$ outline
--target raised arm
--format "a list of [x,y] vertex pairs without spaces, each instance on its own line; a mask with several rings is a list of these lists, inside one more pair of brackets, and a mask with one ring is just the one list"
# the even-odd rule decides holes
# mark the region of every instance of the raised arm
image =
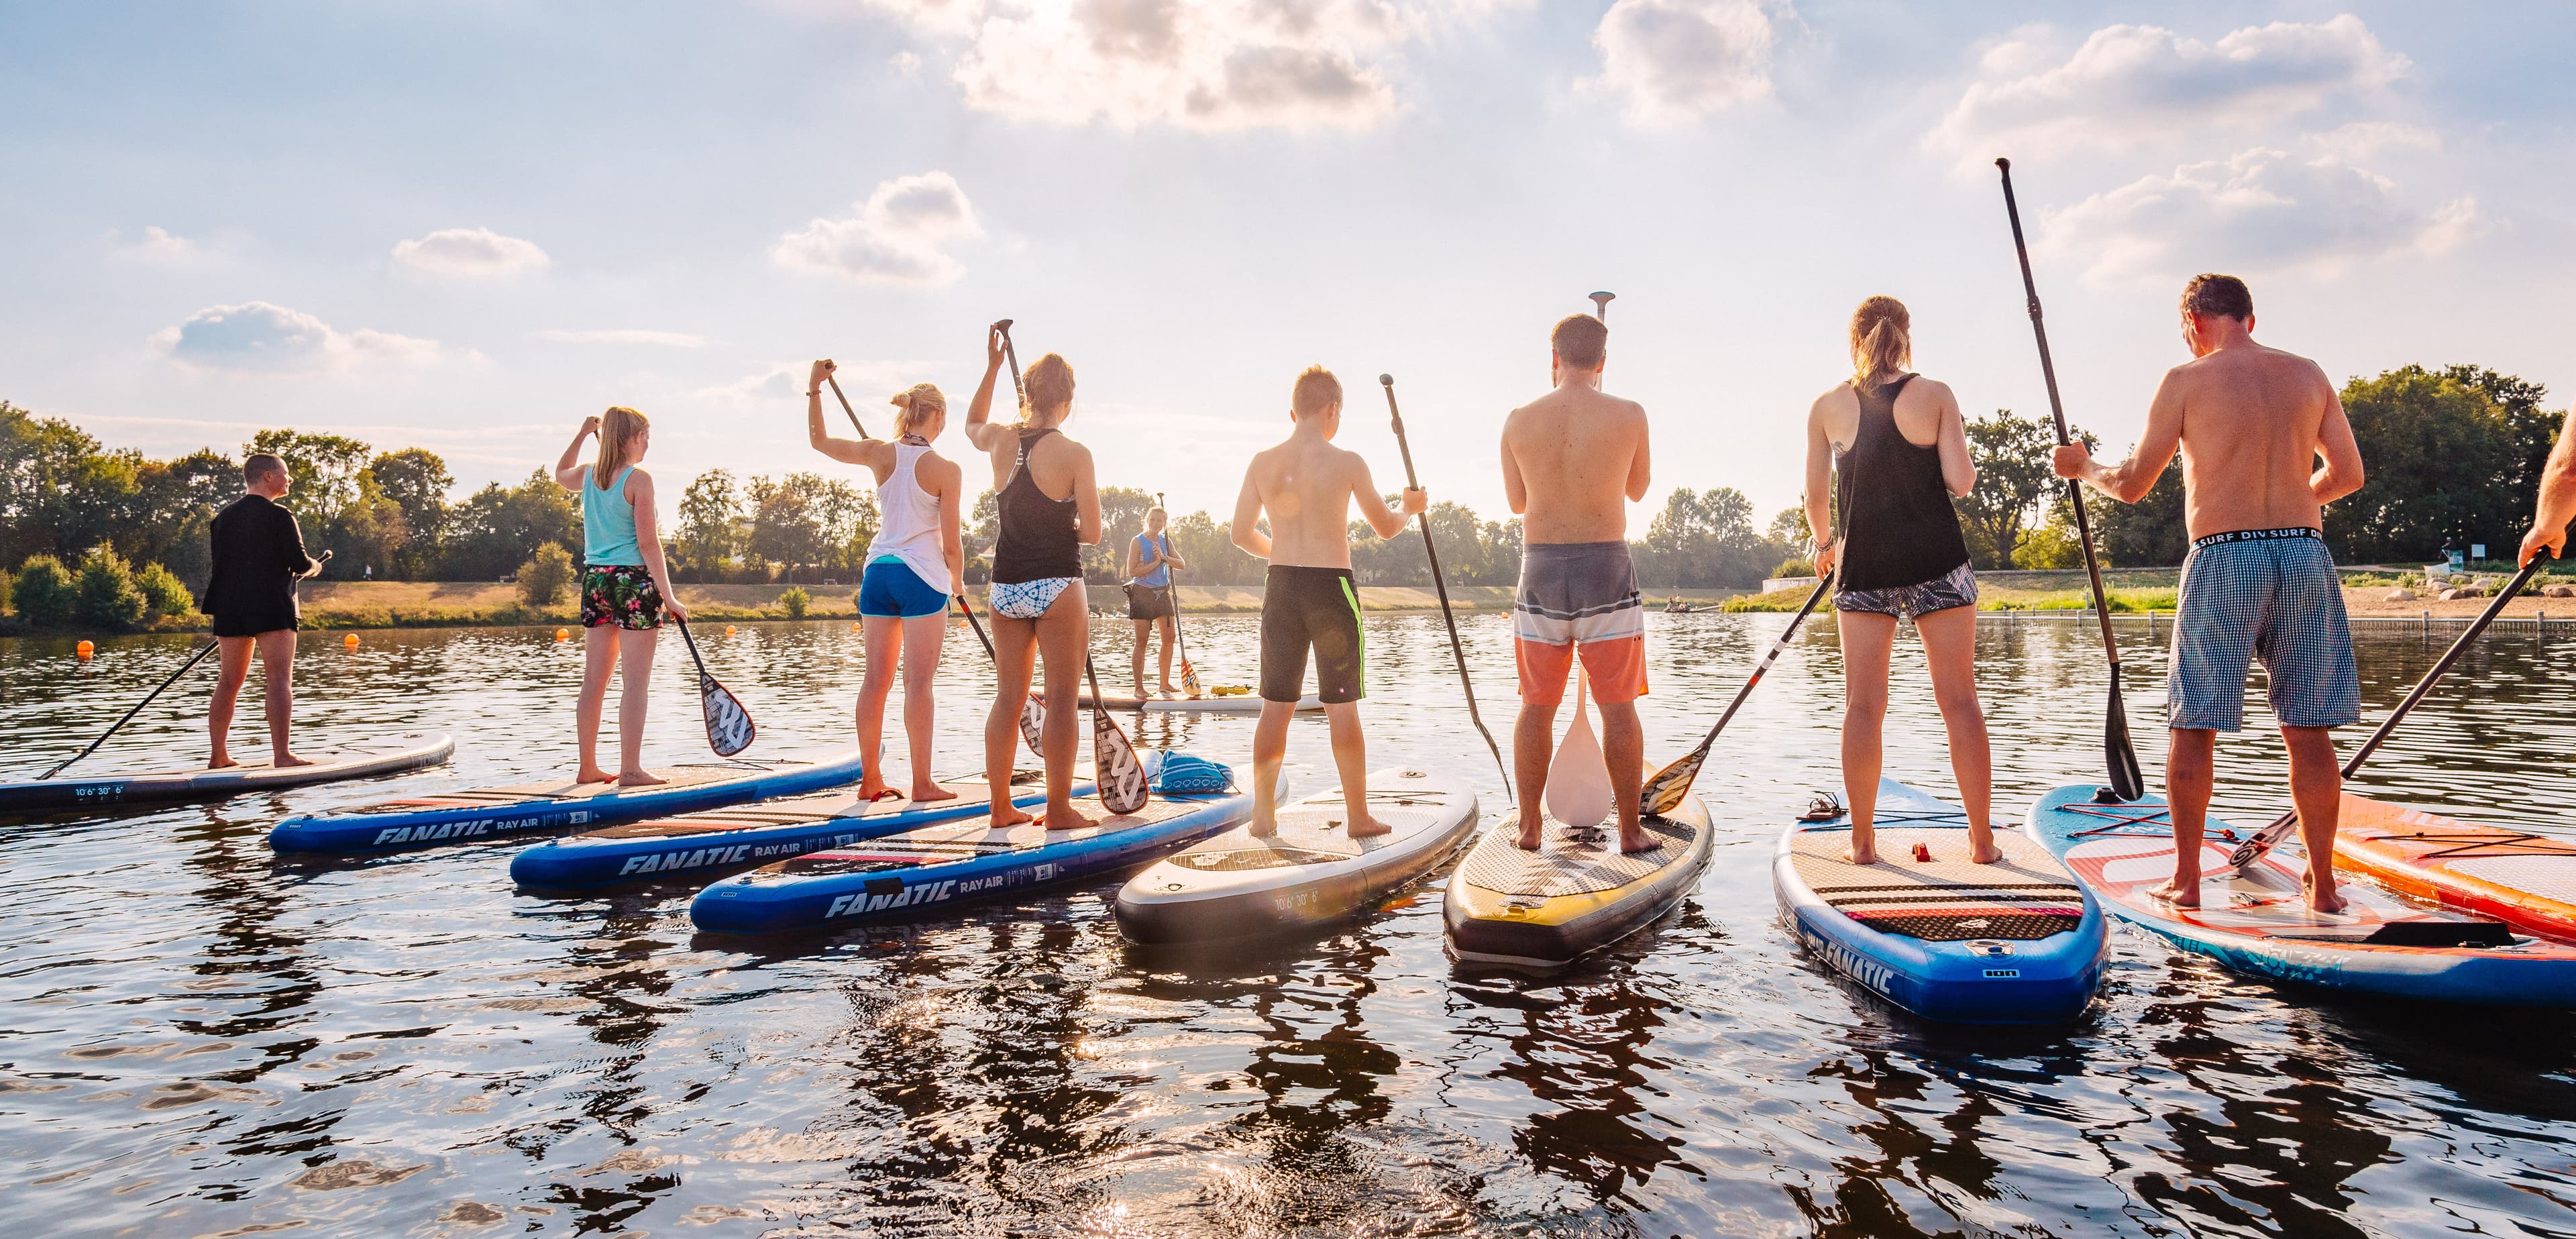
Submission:
[[1410,517],[1425,510],[1427,506],[1427,492],[1417,488],[1408,488],[1401,496],[1402,510],[1398,511],[1389,507],[1374,484],[1372,473],[1363,459],[1355,454],[1351,457],[1356,475],[1352,492],[1364,518],[1380,539],[1390,539],[1401,533]]
[[999,440],[1004,428],[989,421],[998,375],[1005,361],[1004,337],[998,328],[989,328],[987,368],[969,406],[964,430],[967,440],[976,447],[990,453]]
[[560,456],[554,471],[555,480],[565,489],[578,491],[584,482],[585,468],[580,459],[584,441],[597,433],[601,425],[602,418],[595,415],[586,418],[570,443]]
[[2571,414],[2562,425],[2562,430],[2544,468],[2540,483],[2533,526],[2522,542],[2518,563],[2527,564],[2539,553],[2547,551],[2554,557],[2563,557],[2567,529],[2571,519],[2576,519],[2576,414]]
[[2151,404],[2146,430],[2128,458],[2116,465],[2106,466],[2094,461],[2087,446],[2078,441],[2054,448],[2052,456],[2053,471],[2060,477],[2081,481],[2122,503],[2136,503],[2151,490],[2181,445],[2185,400],[2177,371],[2168,371]]
[[1934,389],[1941,406],[1937,443],[1944,482],[1951,495],[1965,497],[1973,492],[1978,474],[1965,436],[1963,415],[1954,395],[1946,385],[1936,384]]
[[687,613],[668,574],[662,543],[658,533],[658,515],[652,478],[640,467],[629,472],[624,492],[631,505],[638,547],[649,575],[664,602],[664,609],[673,619],[686,622]]
[[809,373],[807,397],[807,419],[810,445],[816,450],[837,461],[870,468],[881,483],[891,472],[896,462],[892,444],[866,436],[855,440],[837,438],[828,433],[828,424],[820,391],[838,367],[831,359],[815,361]]
[[1272,539],[1258,528],[1262,504],[1254,472],[1247,470],[1230,527],[1230,539],[1235,546],[1256,557],[1266,560],[1272,556]]
[[2316,377],[2326,402],[2326,410],[2319,426],[2317,454],[2322,460],[2310,481],[2311,491],[2320,505],[2328,504],[2356,492],[2365,482],[2365,468],[2354,433],[2330,379],[2319,368]]

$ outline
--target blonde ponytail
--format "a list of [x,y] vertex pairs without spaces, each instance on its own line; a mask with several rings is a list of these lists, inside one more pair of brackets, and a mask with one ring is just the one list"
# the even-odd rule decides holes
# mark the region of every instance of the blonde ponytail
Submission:
[[608,409],[602,419],[599,434],[600,446],[598,459],[593,468],[593,485],[603,489],[615,483],[620,473],[639,459],[641,454],[634,442],[649,426],[649,419],[630,407],[616,406]]

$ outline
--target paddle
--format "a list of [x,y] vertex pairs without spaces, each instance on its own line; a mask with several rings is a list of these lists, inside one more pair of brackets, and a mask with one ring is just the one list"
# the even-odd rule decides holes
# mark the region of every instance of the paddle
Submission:
[[1578,669],[1575,714],[1551,762],[1544,797],[1544,808],[1549,817],[1578,832],[1593,830],[1609,817],[1615,808],[1614,791],[1609,781],[1605,754],[1590,723],[1587,700],[1588,677]]
[[[1427,510],[1417,515],[1418,528],[1421,532],[1453,653],[1472,723],[1486,741],[1502,774],[1508,796],[1512,795],[1509,767],[1500,753],[1498,744],[1481,719],[1439,561]],[[1420,489],[1390,374],[1381,374],[1380,379],[1389,407],[1391,423],[1402,457],[1409,489]]]
[[827,373],[826,380],[850,420],[862,439],[873,439],[856,416],[854,409],[838,385],[836,377]]
[[201,647],[175,671],[149,693],[113,725],[81,751],[37,776],[39,780],[50,779],[75,762],[95,751],[161,693],[210,653],[219,647],[220,642],[210,642],[207,646]]
[[[2498,593],[2496,598],[2428,671],[2403,700],[2342,767],[2341,778],[2350,779],[2407,715],[2540,569],[2546,561],[2536,554]],[[2230,869],[2242,870],[2279,844],[2297,826],[2298,814],[2294,807],[2239,844],[2227,859]]]
[[1589,294],[1589,298],[1596,306],[1596,318],[1606,324],[1606,307],[1609,301],[1615,299],[1615,294],[1607,291],[1598,291]]
[[[1202,686],[1197,673],[1187,655],[1185,633],[1180,616],[1180,608],[1177,597],[1176,569],[1171,568],[1167,557],[1165,565],[1167,580],[1165,589],[1172,612],[1176,643],[1179,650],[1183,687],[1188,698],[1195,700],[1202,696]],[[1168,522],[1169,510],[1164,493],[1156,492],[1156,505],[1165,509]],[[1169,534],[1167,530],[1164,536],[1165,553],[1168,557]]]
[[[1093,702],[1095,780],[1102,805],[1114,814],[1131,814],[1145,807],[1149,794],[1148,782],[1131,743],[1107,711],[1090,656],[1086,650],[1085,670]],[[1003,334],[1005,352],[1022,409],[1026,408],[1025,390],[1009,329],[1013,320],[998,320],[994,328]]]
[[713,677],[706,667],[686,622],[674,618],[698,672],[704,725],[711,749],[719,756],[731,757],[748,748],[756,738],[756,725],[748,711],[733,693]]
[[[2081,483],[2069,478],[2067,487],[2077,526],[2110,675],[2104,742],[2111,792],[2123,801],[2133,801],[2144,795],[2143,777],[2127,725],[2121,687],[2121,661],[2113,634],[2100,568],[2091,537]],[[2053,363],[2044,327],[2041,302],[2037,294],[2010,178],[2008,159],[1996,159],[2027,300],[2028,315],[2034,330],[2059,445],[2071,442],[2053,369]]]
[[1839,576],[1841,563],[1838,558],[1834,574],[1822,576],[1797,614],[1767,651],[1748,680],[1741,687],[1719,719],[1694,750],[1654,774],[1641,788],[1641,810],[1650,817],[1669,814],[1683,804],[1717,737],[1777,659],[1786,650],[1804,622],[1831,589]]

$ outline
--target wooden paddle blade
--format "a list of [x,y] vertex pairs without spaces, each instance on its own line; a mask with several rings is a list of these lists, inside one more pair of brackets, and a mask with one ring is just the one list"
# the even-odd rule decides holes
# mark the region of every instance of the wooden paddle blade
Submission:
[[1661,816],[1670,814],[1684,803],[1709,751],[1705,745],[1654,774],[1645,784],[1641,793],[1641,811],[1648,816]]
[[1551,763],[1544,799],[1545,811],[1558,822],[1579,830],[1597,827],[1616,809],[1604,754],[1588,718],[1584,680],[1578,672],[1575,715]]
[[1181,662],[1181,675],[1183,688],[1188,698],[1197,699],[1203,695],[1200,679],[1193,665],[1184,657]]
[[733,693],[710,675],[702,671],[699,684],[705,728],[711,748],[718,756],[731,757],[748,748],[756,739],[756,724],[747,710]]
[[1103,807],[1116,814],[1134,813],[1145,807],[1149,797],[1148,780],[1130,743],[1105,710],[1093,711],[1095,775]]
[[2123,801],[2136,801],[2145,795],[2143,775],[2128,728],[2121,688],[2119,664],[2113,662],[2107,710],[2105,742],[2108,773],[2112,792]]
[[1024,700],[1019,722],[1020,730],[1026,744],[1031,753],[1043,760],[1043,707],[1033,694]]

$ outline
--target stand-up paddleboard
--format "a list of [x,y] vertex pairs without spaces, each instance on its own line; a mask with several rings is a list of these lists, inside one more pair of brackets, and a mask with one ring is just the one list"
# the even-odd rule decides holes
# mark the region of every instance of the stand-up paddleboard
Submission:
[[[510,869],[512,880],[520,886],[551,890],[572,890],[626,882],[705,877],[733,869],[844,846],[923,825],[989,812],[988,790],[980,777],[945,780],[956,798],[922,803],[900,796],[867,801],[845,788],[671,817],[653,818],[555,839],[515,853]],[[1044,772],[1020,771],[1013,777],[1013,803],[1025,808],[1045,803]],[[1092,782],[1079,778],[1071,790],[1076,797],[1093,794]]]
[[2364,883],[2342,883],[2337,890],[2350,906],[2337,915],[2311,912],[2305,905],[2299,871],[2272,852],[2241,872],[2227,871],[2227,855],[2238,833],[2213,816],[2203,848],[2200,909],[2177,908],[2146,893],[2172,877],[2173,855],[2170,820],[2161,797],[2130,803],[2097,803],[2090,784],[2054,789],[2033,806],[2028,827],[2114,915],[2231,968],[2268,978],[2366,994],[2469,1003],[2561,1007],[2576,1006],[2576,944],[2516,934],[2505,923],[2414,905]]
[[2403,894],[2504,921],[2521,931],[2576,940],[2576,839],[2463,823],[2412,808],[2391,805],[2347,793],[2342,797],[2335,848],[2337,862]]
[[812,853],[714,882],[694,897],[690,916],[700,930],[755,934],[842,927],[872,920],[901,917],[1124,869],[1242,822],[1250,814],[1250,794],[1238,791],[1157,796],[1133,814],[1103,816],[1080,830],[1049,830],[1035,820],[997,831],[981,818],[920,827],[844,848]]
[[1281,809],[1273,838],[1255,838],[1241,825],[1162,859],[1129,880],[1118,894],[1114,909],[1120,928],[1131,940],[1149,945],[1289,935],[1352,917],[1377,899],[1424,876],[1454,854],[1467,840],[1477,819],[1477,797],[1463,781],[1410,768],[1374,772],[1369,775],[1369,812],[1393,829],[1386,835],[1354,840],[1345,833],[1346,801],[1338,786]]
[[343,853],[484,840],[506,835],[574,827],[596,827],[838,787],[861,778],[859,752],[853,747],[812,762],[778,760],[678,766],[655,771],[669,782],[651,787],[621,788],[613,782],[583,784],[564,780],[383,800],[284,820],[270,832],[269,841],[277,852]]
[[1971,863],[1965,812],[1889,778],[1880,785],[1874,820],[1878,862],[1864,867],[1848,862],[1851,824],[1848,812],[1829,821],[1793,823],[1783,834],[1772,865],[1775,893],[1783,917],[1803,944],[1826,963],[1899,1007],[1930,1019],[1968,1023],[2045,1024],[2071,1021],[2088,1005],[2098,985],[2107,949],[2107,923],[2099,906],[2047,849],[2020,831],[1998,830],[1993,836],[2005,859],[1989,866]]
[[455,742],[446,734],[402,734],[371,742],[339,745],[303,753],[313,764],[286,768],[273,767],[268,756],[246,758],[233,767],[213,771],[202,767],[57,779],[0,781],[0,815],[39,814],[133,805],[210,799],[402,772],[443,763],[451,757]]
[[[1256,695],[1209,696],[1197,698],[1140,698],[1132,696],[1110,695],[1101,699],[1102,707],[1110,710],[1156,713],[1258,714],[1263,710],[1264,700]],[[1324,708],[1318,697],[1308,694],[1297,703],[1297,711],[1315,711]],[[1078,706],[1087,709],[1092,707],[1094,698],[1087,692],[1078,694]]]
[[1656,849],[1631,855],[1618,852],[1615,824],[1579,832],[1552,820],[1543,823],[1542,850],[1533,853],[1519,848],[1516,814],[1506,814],[1486,829],[1446,884],[1443,915],[1450,949],[1460,962],[1536,968],[1553,968],[1625,937],[1659,918],[1689,892],[1709,861],[1713,834],[1705,804],[1694,794],[1670,815],[1645,817],[1644,828],[1662,841]]

